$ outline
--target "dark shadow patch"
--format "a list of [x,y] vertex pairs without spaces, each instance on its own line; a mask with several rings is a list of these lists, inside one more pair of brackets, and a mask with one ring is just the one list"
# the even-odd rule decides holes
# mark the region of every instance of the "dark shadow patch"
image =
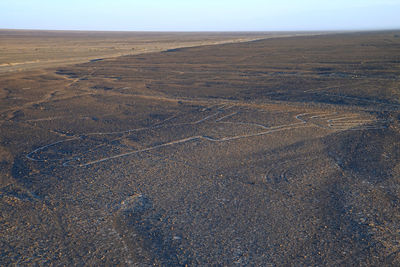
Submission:
[[332,135],[325,139],[327,147],[328,153],[341,168],[354,174],[363,179],[374,184],[382,182],[392,177],[394,168],[400,159],[400,134],[386,128],[387,129],[362,131],[346,131]]
[[70,70],[64,69],[60,69],[55,72],[55,73],[59,75],[68,76],[70,78],[77,78],[79,77],[77,73]]
[[108,91],[113,89],[113,87],[104,86],[100,85],[96,85],[96,86],[91,87],[91,89],[99,90],[103,90]]
[[321,72],[330,72],[334,70],[333,68],[329,67],[319,67],[311,69],[314,71]]
[[[348,205],[346,197],[349,193],[346,184],[345,180],[338,177],[331,177],[332,180],[324,185],[318,192],[316,196],[319,201],[319,208],[320,214],[317,216],[321,219],[320,228],[308,243],[304,244],[302,249],[310,251],[315,259],[320,263],[317,265],[331,265],[333,262],[335,265],[358,266],[363,265],[364,263],[373,261],[369,255],[376,255],[378,250],[382,248],[373,241],[373,237],[367,226],[355,221],[351,211],[352,207]],[[324,252],[326,258],[320,258],[318,253],[321,249],[321,247],[325,247]],[[328,245],[325,241],[329,240]]]
[[0,195],[3,197],[12,197],[22,201],[32,202],[40,199],[38,196],[31,192],[27,191],[27,190],[15,185],[9,185],[0,189]]
[[174,244],[173,239],[162,231],[163,226],[163,222],[160,215],[155,212],[153,205],[150,199],[140,194],[136,194],[129,197],[120,204],[119,210],[115,213],[114,222],[114,227],[124,241],[130,252],[131,260],[138,264],[153,266],[185,266],[188,262],[182,262],[178,261],[176,244]]
[[97,59],[93,59],[89,61],[91,62],[95,62],[105,60],[101,58]]
[[165,53],[179,52],[183,50],[183,48],[175,48],[173,49],[169,49],[162,52]]
[[151,119],[156,119],[162,121],[170,117],[170,115],[166,114],[156,113],[153,113],[149,114],[149,115]]
[[26,177],[28,176],[31,171],[31,170],[23,159],[16,157],[14,160],[14,161],[13,165],[11,169],[11,173],[14,178],[18,180],[22,180]]

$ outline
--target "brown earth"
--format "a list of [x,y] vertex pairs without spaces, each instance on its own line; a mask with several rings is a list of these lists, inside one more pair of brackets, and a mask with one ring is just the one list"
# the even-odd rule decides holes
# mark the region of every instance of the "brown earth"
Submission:
[[[399,226],[400,138],[399,126],[400,112],[400,32],[386,31],[278,38],[239,43],[191,47],[144,54],[115,57],[57,68],[4,73],[0,79],[0,120],[1,208],[0,227],[1,265],[57,265],[208,266],[282,266],[342,266],[395,266],[400,264]],[[205,37],[192,35],[200,40]]]
[[[46,67],[56,67],[61,65],[81,63],[91,60],[95,61],[124,55],[133,55],[154,52],[158,52],[175,48],[241,42],[276,37],[311,34],[303,32],[261,32],[203,33],[168,33],[146,32],[96,32],[74,31],[39,31],[17,30],[0,30],[0,73],[15,71],[20,71],[45,68]],[[320,34],[318,31],[312,34]]]

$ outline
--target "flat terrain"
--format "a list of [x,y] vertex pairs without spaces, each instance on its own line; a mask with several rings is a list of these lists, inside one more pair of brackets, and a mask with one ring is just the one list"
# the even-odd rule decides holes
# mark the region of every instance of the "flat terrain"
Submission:
[[157,52],[175,48],[226,43],[241,42],[275,37],[277,36],[308,35],[311,33],[291,32],[256,32],[250,33],[246,32],[220,33],[165,33],[143,32],[102,32],[68,31],[39,31],[17,30],[0,30],[0,73],[35,69],[39,69],[47,67],[56,67],[61,65],[78,63],[125,55],[133,55],[152,52]]
[[159,52],[108,58],[72,65],[3,73],[0,77],[0,211],[0,265],[39,265],[218,266],[400,266],[400,124],[400,32],[384,31],[276,38],[247,42],[168,49]]

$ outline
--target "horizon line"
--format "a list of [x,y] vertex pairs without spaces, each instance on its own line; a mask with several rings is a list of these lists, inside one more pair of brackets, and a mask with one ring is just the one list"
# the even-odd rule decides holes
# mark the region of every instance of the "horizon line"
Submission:
[[0,26],[0,31],[43,31],[66,32],[117,32],[131,32],[154,33],[223,33],[227,32],[246,33],[271,33],[306,32],[359,32],[382,31],[400,31],[400,27],[398,28],[388,28],[350,29],[312,29],[290,30],[277,30],[279,29],[271,30],[118,30],[80,29],[56,29],[34,28],[1,28]]

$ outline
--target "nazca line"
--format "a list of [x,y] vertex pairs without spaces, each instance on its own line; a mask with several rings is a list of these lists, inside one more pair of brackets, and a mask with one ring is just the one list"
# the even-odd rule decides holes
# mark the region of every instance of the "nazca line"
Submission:
[[[218,139],[202,135],[189,137],[182,139],[138,150],[128,152],[108,157],[82,164],[70,164],[74,161],[79,158],[75,156],[72,159],[68,160],[61,165],[65,166],[84,167],[109,160],[127,156],[142,152],[150,151],[159,148],[196,140],[206,140],[212,142],[223,142],[258,136],[269,134],[275,132],[313,126],[318,127],[318,125],[308,124],[307,121],[302,118],[307,115],[316,114],[310,118],[326,117],[330,115],[323,113],[302,113],[295,116],[295,119],[299,120],[300,122],[290,124],[274,126],[275,127],[267,127],[261,124],[240,122],[220,122],[224,119],[235,115],[239,112],[233,112],[214,121],[220,124],[227,124],[250,125],[260,127],[266,130],[258,133],[228,137]],[[52,146],[65,142],[82,139],[83,136],[98,135],[102,135],[121,134],[159,128],[164,127],[163,123],[172,120],[178,116],[174,115],[152,126],[116,132],[91,133],[68,139],[55,142],[38,148],[27,154],[26,157],[31,160],[40,162],[47,161],[57,161],[66,160],[66,158],[45,160],[32,157],[33,154]],[[219,111],[210,115],[209,115],[204,118],[194,122],[170,124],[166,126],[195,125],[217,116],[222,112]],[[335,113],[331,113],[332,116]]]

